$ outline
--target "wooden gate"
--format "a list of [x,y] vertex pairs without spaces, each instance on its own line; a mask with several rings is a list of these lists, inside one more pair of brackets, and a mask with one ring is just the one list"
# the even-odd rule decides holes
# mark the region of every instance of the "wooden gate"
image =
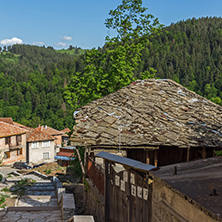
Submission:
[[152,184],[148,185],[148,174],[135,170],[127,170],[122,167],[122,171],[118,172],[118,167],[114,166],[111,162],[106,161],[105,165],[107,170],[106,169],[105,188],[105,222],[147,222],[151,221],[151,210]]

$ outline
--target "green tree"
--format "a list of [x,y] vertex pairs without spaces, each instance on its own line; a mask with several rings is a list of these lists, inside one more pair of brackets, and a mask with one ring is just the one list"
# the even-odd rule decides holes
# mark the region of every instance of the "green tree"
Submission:
[[121,5],[118,6],[115,10],[111,10],[109,14],[110,18],[106,19],[105,24],[109,30],[114,30],[117,34],[117,36],[113,37],[106,36],[106,44],[102,50],[94,49],[86,52],[85,59],[86,65],[83,73],[77,73],[72,78],[70,83],[67,87],[64,96],[74,109],[87,103],[95,99],[99,98],[119,89],[135,80],[136,76],[149,77],[156,72],[152,70],[147,71],[138,75],[135,75],[141,59],[141,52],[149,38],[160,30],[160,27],[158,19],[154,19],[154,16],[146,13],[147,8],[142,6],[142,0],[123,0]]

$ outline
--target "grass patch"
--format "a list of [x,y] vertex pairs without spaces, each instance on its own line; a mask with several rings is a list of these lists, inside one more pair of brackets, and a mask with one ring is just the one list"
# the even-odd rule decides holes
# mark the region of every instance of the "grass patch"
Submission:
[[50,174],[52,172],[51,169],[46,169],[45,172],[46,174]]
[[1,191],[6,192],[10,192],[9,188],[7,187],[5,187],[1,189]]
[[218,151],[214,151],[216,156],[219,157],[217,156],[222,156],[222,150],[216,150]]

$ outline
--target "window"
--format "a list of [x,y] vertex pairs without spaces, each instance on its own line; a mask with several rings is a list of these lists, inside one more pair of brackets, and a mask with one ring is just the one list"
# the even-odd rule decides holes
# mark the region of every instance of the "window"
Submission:
[[47,153],[43,153],[43,159],[49,159],[49,152],[45,152]]
[[32,142],[32,148],[38,148],[39,147],[39,143],[37,142]]
[[6,144],[10,145],[11,143],[11,137],[9,136],[10,137],[5,137],[5,144]]
[[17,150],[17,155],[22,155],[22,148],[21,148]]
[[21,144],[22,139],[21,135],[17,135],[16,137],[16,141],[17,145]]
[[43,141],[42,143],[42,147],[50,147],[50,141]]
[[4,159],[10,158],[10,152],[8,151],[6,152],[4,152]]

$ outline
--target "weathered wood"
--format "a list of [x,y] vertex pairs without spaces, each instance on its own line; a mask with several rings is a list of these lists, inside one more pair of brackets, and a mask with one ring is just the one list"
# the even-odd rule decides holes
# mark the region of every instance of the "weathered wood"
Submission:
[[81,158],[78,148],[76,148],[77,153],[80,164],[82,171],[83,175],[85,175],[85,171]]

